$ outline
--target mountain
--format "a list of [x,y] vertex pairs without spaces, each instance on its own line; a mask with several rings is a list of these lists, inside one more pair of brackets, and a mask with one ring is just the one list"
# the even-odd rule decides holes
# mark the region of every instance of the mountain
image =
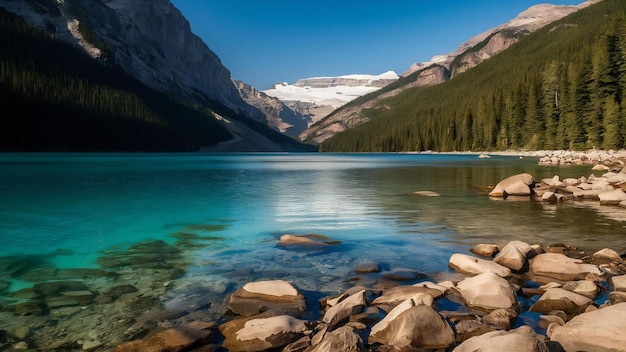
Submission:
[[[235,135],[227,145],[237,150],[301,150],[302,145],[267,128],[265,116],[260,111],[243,101],[232,81],[229,72],[204,42],[192,33],[188,22],[168,0],[22,0],[0,0],[0,7],[21,17],[55,40],[68,43],[89,55],[93,61],[110,68],[118,68],[147,87],[181,103],[212,111],[206,115]],[[202,146],[210,147],[221,141],[214,141]],[[216,121],[212,113],[222,117]],[[69,59],[66,64],[71,67]]]
[[[317,77],[300,79],[293,84],[283,83],[277,83],[271,88],[260,92],[271,99],[278,99],[298,115],[299,123],[294,125],[294,120],[284,122],[293,125],[289,130],[288,135],[298,135],[312,124],[341,106],[365,94],[376,91],[398,79],[398,75],[393,70],[377,75],[356,74],[334,77]],[[251,104],[266,112],[263,102],[246,100]]]
[[623,0],[604,0],[585,7],[526,36],[510,47],[493,57],[443,83],[427,87],[406,90],[398,95],[387,97],[363,112],[368,121],[326,140],[320,146],[321,151],[381,151],[390,152],[431,150],[440,151],[475,151],[517,149],[617,149],[626,147],[626,124],[624,120],[626,108],[626,10]]
[[384,99],[397,95],[406,90],[418,87],[426,87],[442,83],[494,56],[508,48],[529,34],[550,23],[599,1],[600,0],[588,0],[576,6],[571,6],[543,4],[533,6],[522,12],[512,20],[475,36],[463,43],[453,52],[446,54],[434,56],[431,61],[414,63],[409,69],[402,74],[402,78],[379,91],[366,95],[361,98],[343,106],[315,124],[301,134],[301,139],[313,143],[320,143],[338,133],[354,127],[369,120],[364,111],[374,108],[381,109],[386,108],[379,103]]

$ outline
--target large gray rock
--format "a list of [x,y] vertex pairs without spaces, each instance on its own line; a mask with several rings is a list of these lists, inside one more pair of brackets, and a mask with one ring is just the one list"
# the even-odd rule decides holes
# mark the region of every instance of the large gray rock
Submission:
[[502,277],[507,277],[511,275],[510,269],[491,261],[478,258],[468,255],[456,253],[449,258],[449,266],[458,272],[470,275],[477,275],[486,272],[493,272]]
[[366,306],[365,290],[360,290],[360,291],[345,297],[338,303],[327,310],[322,318],[323,322],[328,324],[332,330],[336,325],[349,319],[350,316],[356,314],[361,313]]
[[579,280],[583,280],[589,274],[601,275],[602,274],[598,267],[592,264],[583,264],[582,260],[570,258],[561,253],[544,253],[538,255],[531,260],[530,268],[533,279],[541,283],[546,283],[557,280],[562,282]]
[[302,337],[307,328],[306,322],[287,315],[280,315],[271,317],[251,318],[236,320],[220,326],[220,330],[225,338],[223,346],[232,351],[262,351],[276,348],[284,346]]
[[575,317],[562,326],[554,324],[547,330],[551,340],[560,343],[566,351],[607,352],[621,352],[626,351],[626,336],[625,332],[626,316],[626,303],[622,303],[579,315]]
[[492,272],[485,272],[485,273],[465,279],[457,284],[457,289],[468,306],[490,311],[498,309],[512,309],[517,310],[518,304],[515,292],[510,283],[505,279]]
[[592,303],[591,299],[576,293],[560,288],[553,288],[546,291],[535,304],[531,306],[530,311],[547,314],[553,311],[561,310],[571,316],[579,314],[585,311],[586,308]]
[[499,182],[489,194],[489,196],[494,197],[503,197],[507,195],[530,195],[530,190],[529,186],[534,184],[533,176],[527,173],[523,173],[521,174],[513,175]]
[[531,327],[524,326],[508,332],[504,331],[495,331],[486,333],[482,335],[470,338],[454,349],[453,352],[500,352],[504,351],[511,352],[549,352],[548,348],[545,343],[539,340]]
[[429,306],[423,305],[416,305],[404,310],[399,314],[382,326],[378,324],[373,327],[368,340],[369,344],[381,344],[387,346],[392,350],[397,351],[411,351],[417,349],[445,349],[455,342],[455,335],[452,329],[445,319]]
[[363,341],[359,335],[355,333],[354,329],[344,325],[329,333],[325,334],[321,342],[314,347],[310,352],[366,352],[367,350],[364,345]]
[[529,244],[525,242],[515,240],[508,243],[503,247],[493,261],[508,268],[516,271],[520,271],[527,263],[527,257],[529,253],[533,252],[533,248]]
[[252,316],[265,311],[273,311],[278,314],[284,314],[297,315],[306,310],[306,304],[304,296],[300,293],[289,283],[282,280],[269,280],[249,283],[231,295],[228,305],[228,308],[235,313],[244,316]]

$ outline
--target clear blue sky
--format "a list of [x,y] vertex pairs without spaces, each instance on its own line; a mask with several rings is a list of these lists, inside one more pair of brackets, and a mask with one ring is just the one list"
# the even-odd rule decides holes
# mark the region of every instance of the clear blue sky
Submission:
[[527,8],[537,3],[578,4],[584,1],[554,0],[377,0],[171,0],[189,21],[192,29],[220,58],[235,79],[241,80],[259,89],[266,89],[276,82],[294,82],[300,78],[354,74],[378,74],[391,69],[401,74],[414,62],[430,60],[432,56],[453,51],[461,43],[473,36],[511,19]]

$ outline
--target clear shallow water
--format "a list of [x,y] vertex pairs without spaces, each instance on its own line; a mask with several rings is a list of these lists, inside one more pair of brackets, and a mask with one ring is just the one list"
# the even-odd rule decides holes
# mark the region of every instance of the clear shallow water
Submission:
[[[501,244],[513,238],[545,245],[557,242],[572,243],[589,250],[610,247],[620,251],[626,250],[626,214],[623,209],[599,207],[592,203],[546,205],[532,201],[496,201],[486,196],[486,187],[516,173],[529,172],[539,179],[558,174],[564,178],[591,174],[589,167],[550,168],[537,166],[537,158],[497,157],[478,159],[476,155],[422,154],[1,154],[0,162],[0,257],[21,256],[21,260],[41,263],[58,269],[77,268],[99,268],[98,258],[113,250],[120,251],[147,239],[163,240],[184,252],[183,276],[172,286],[174,292],[193,291],[199,286],[208,292],[224,295],[251,280],[284,278],[309,291],[334,292],[351,285],[352,268],[360,259],[378,261],[385,270],[408,268],[427,273],[447,272],[448,256],[482,242]],[[276,247],[278,236],[285,234],[321,234],[343,242],[323,252],[294,251]],[[9,277],[0,277],[9,283],[8,293],[38,283]],[[442,197],[432,198],[416,197],[413,192],[421,190],[437,191]],[[180,304],[172,294],[172,304]]]

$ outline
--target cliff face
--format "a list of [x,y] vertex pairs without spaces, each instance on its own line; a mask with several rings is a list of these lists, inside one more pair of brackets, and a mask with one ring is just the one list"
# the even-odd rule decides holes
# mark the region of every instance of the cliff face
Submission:
[[239,95],[249,104],[259,109],[265,115],[266,123],[272,128],[295,138],[302,131],[307,128],[307,118],[301,114],[294,111],[278,99],[271,97],[266,94],[243,82],[235,80],[234,83],[239,92]]
[[243,101],[231,80],[230,73],[223,65],[220,60],[201,39],[192,33],[189,23],[180,12],[167,0],[36,0],[28,1],[0,0],[0,5],[10,11],[18,14],[42,28],[55,34],[58,38],[84,48],[92,57],[118,65],[130,74],[151,88],[191,102],[217,101],[238,112],[258,119],[262,118],[260,112]]

